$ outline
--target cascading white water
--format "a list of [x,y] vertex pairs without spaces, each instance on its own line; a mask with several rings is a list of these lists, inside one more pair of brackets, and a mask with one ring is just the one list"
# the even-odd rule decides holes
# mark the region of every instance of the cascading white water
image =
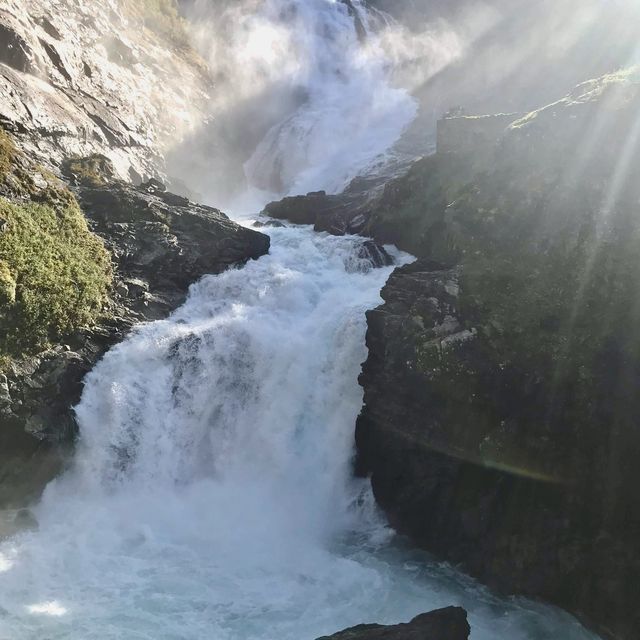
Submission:
[[188,302],[168,320],[147,325],[110,352],[89,376],[78,414],[82,435],[74,469],[49,487],[36,513],[41,528],[0,545],[0,639],[148,640],[279,640],[312,638],[367,620],[395,622],[438,606],[460,603],[470,609],[475,640],[553,638],[560,627],[565,640],[589,638],[570,617],[522,603],[500,602],[452,571],[398,547],[373,509],[368,485],[350,478],[354,423],[363,397],[356,379],[364,357],[365,310],[378,304],[380,289],[391,269],[372,269],[354,255],[359,239],[326,237],[303,227],[272,230],[272,254],[239,270],[208,277],[192,288]]
[[[88,378],[78,413],[81,435],[74,466],[48,488],[35,512],[40,528],[0,543],[0,640],[309,640],[364,621],[397,622],[442,605],[461,604],[469,610],[474,640],[546,640],[584,640],[594,637],[566,614],[521,600],[500,600],[453,570],[409,549],[392,535],[375,509],[368,483],[351,478],[354,425],[363,397],[356,380],[364,357],[365,310],[375,306],[390,269],[374,269],[357,257],[358,238],[336,238],[294,227],[271,230],[271,255],[195,284],[185,305],[167,320],[143,326],[102,360]],[[290,150],[300,167],[291,184],[323,175],[320,186],[341,181],[379,153],[354,135],[354,149],[337,147],[328,132],[332,120],[377,122],[366,109],[377,107],[348,95],[327,114],[327,102],[321,97],[306,103],[268,136],[264,144]],[[317,18],[315,11],[336,12],[332,28],[356,33],[342,4],[326,0],[297,1],[309,20]],[[397,131],[383,141],[388,146],[406,123],[410,98],[397,93]],[[269,157],[259,149],[249,170],[265,164]],[[299,151],[294,131],[305,130],[306,151]],[[314,85],[333,93],[332,81],[315,78]],[[344,155],[353,150],[356,164],[347,165]],[[358,82],[343,84],[347,91],[358,91]],[[385,77],[375,73],[369,80],[382,83]],[[391,89],[383,83],[379,95]]]
[[[196,143],[171,154],[171,168],[198,191],[226,207],[249,187],[277,196],[319,190],[337,192],[359,173],[374,168],[415,117],[418,107],[408,92],[390,83],[394,67],[386,52],[401,38],[383,13],[367,10],[364,0],[239,0],[229,1],[193,0],[191,15],[199,48],[219,79],[212,106],[213,118]],[[440,51],[433,45],[434,69],[457,53],[449,35]],[[396,46],[393,56],[399,65],[404,61]],[[403,52],[410,58],[410,46]]]
[[[250,182],[266,190],[275,189],[280,192],[303,193],[314,190],[337,192],[345,188],[351,179],[392,146],[417,113],[417,107],[406,91],[390,86],[388,65],[374,29],[380,21],[379,16],[366,11],[361,0],[353,0],[350,9],[356,15],[350,15],[346,5],[325,0],[297,1],[285,3],[291,14],[289,30],[292,35],[294,51],[306,51],[306,64],[299,66],[289,82],[304,83],[305,97],[302,105],[270,129],[245,166]],[[283,2],[266,2],[261,14],[272,23],[283,10]],[[354,19],[358,21],[358,28],[354,28]]]

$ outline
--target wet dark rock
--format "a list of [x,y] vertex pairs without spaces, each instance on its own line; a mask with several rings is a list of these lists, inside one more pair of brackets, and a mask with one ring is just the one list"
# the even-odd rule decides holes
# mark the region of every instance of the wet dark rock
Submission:
[[269,240],[267,236],[238,225],[217,209],[193,203],[187,199],[161,190],[149,192],[149,183],[136,188],[126,183],[116,183],[101,187],[80,187],[78,191],[79,200],[95,232],[102,237],[114,256],[120,272],[130,278],[138,277],[148,283],[150,291],[171,301],[171,306],[175,306],[183,300],[188,286],[203,275],[219,273],[229,267],[263,255],[269,251]]
[[363,624],[323,638],[318,640],[468,640],[470,632],[466,611],[458,607],[450,607],[417,616],[410,623],[386,626],[375,624]]
[[21,509],[17,510],[0,510],[0,542],[5,539],[30,530],[37,530],[39,525],[37,520],[32,512],[28,509]]
[[167,189],[166,185],[161,181],[157,179],[152,178],[144,183],[140,185],[140,188],[150,193],[166,193]]
[[369,261],[373,267],[378,268],[394,264],[394,260],[384,247],[371,240],[367,240],[359,246],[358,253],[358,258]]
[[366,40],[367,35],[367,31],[358,12],[354,6],[352,0],[341,0],[341,2],[347,6],[349,13],[354,20],[355,25],[358,38],[362,41]]
[[32,512],[28,509],[19,509],[14,518],[14,522],[16,526],[23,530],[26,529],[38,529],[38,522]]
[[256,228],[283,228],[287,225],[279,221],[275,220],[270,220],[264,221],[258,220],[252,225]]
[[[627,145],[640,108],[640,81],[623,73],[581,85],[568,97],[512,123],[499,139],[464,145],[465,154],[440,153],[420,161],[403,178],[390,182],[372,211],[366,230],[379,241],[396,243],[421,259],[396,270],[383,290],[384,305],[367,314],[369,355],[360,378],[366,402],[357,424],[358,472],[371,477],[375,495],[394,527],[426,549],[459,565],[497,590],[542,598],[577,614],[606,636],[630,640],[636,637],[640,618],[634,603],[640,590],[640,498],[639,494],[640,340],[637,319],[640,273],[629,266],[640,252],[640,223],[636,214],[640,193],[640,151]],[[572,171],[577,151],[589,136],[592,123],[598,121],[599,151],[583,158],[579,175]],[[464,119],[460,131],[473,130],[474,123]],[[623,176],[615,170],[625,158]]]
[[334,235],[358,234],[364,230],[369,216],[369,202],[366,194],[359,193],[355,194],[347,193],[336,195],[329,195],[322,191],[309,193],[306,195],[287,197],[280,201],[270,203],[265,207],[263,214],[273,218],[287,220],[295,224],[308,224],[313,225],[316,231],[325,231]]

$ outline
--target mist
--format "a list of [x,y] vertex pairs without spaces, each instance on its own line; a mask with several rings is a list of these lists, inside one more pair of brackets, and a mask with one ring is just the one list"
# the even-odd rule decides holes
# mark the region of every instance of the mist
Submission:
[[[410,92],[463,55],[464,44],[450,25],[426,25],[423,34],[412,33],[388,14],[370,9],[362,2],[261,2],[215,3],[205,0],[196,0],[186,8],[196,48],[211,67],[215,83],[210,119],[204,127],[168,155],[169,170],[206,199],[225,207],[248,188],[278,196],[321,188],[333,193],[342,190],[360,171],[367,171],[400,137],[418,113],[418,104]],[[412,64],[421,61],[417,70]]]
[[208,0],[9,0],[0,12],[0,342],[0,639],[284,640],[402,638],[545,640],[635,640],[640,622],[640,466],[640,270],[640,89],[639,0]]
[[[240,193],[258,190],[260,201],[317,188],[339,193],[357,173],[368,173],[386,163],[381,152],[401,140],[412,158],[433,150],[436,120],[451,107],[463,107],[468,113],[525,112],[561,97],[579,83],[638,60],[637,27],[640,10],[635,3],[597,0],[528,3],[518,0],[451,1],[397,0],[290,2],[194,0],[183,5],[194,44],[211,69],[214,82],[208,120],[171,149],[167,159],[169,172],[202,198],[219,206],[234,206]],[[346,140],[360,139],[376,127],[378,144],[345,144]],[[397,101],[406,101],[401,121],[397,121]],[[343,159],[356,145],[362,157]],[[296,138],[294,157],[282,150],[293,148],[287,137]],[[331,166],[331,177],[320,175],[323,167]],[[342,157],[343,169],[333,166]],[[307,116],[323,114],[320,121]]]

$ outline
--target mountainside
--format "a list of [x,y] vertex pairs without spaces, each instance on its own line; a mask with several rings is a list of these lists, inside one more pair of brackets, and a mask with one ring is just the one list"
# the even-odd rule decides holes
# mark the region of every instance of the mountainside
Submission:
[[112,160],[119,177],[137,182],[163,173],[164,153],[177,145],[206,118],[212,83],[205,64],[188,44],[187,27],[171,0],[150,1],[114,0],[88,4],[69,0],[6,0],[0,8],[0,125],[18,137],[19,144],[31,158],[49,166],[59,165],[65,157],[102,153]]
[[[193,621],[185,636],[198,638],[201,632],[292,635],[311,621],[317,635],[352,623],[383,599],[379,620],[407,619],[433,602],[464,604],[479,632],[512,630],[516,639],[571,628],[571,639],[589,635],[569,615],[483,591],[450,568],[439,571],[388,538],[387,524],[372,518],[368,477],[392,527],[438,559],[452,562],[497,591],[545,600],[570,611],[606,637],[633,640],[640,624],[640,71],[635,67],[582,82],[570,94],[531,112],[560,89],[636,56],[637,6],[620,8],[593,1],[246,2],[187,0],[4,0],[0,8],[0,542],[17,531],[32,530],[0,547],[0,609],[16,630],[120,633],[132,626],[151,636]],[[318,187],[335,190],[362,170],[342,194],[317,191],[268,204],[263,213],[358,241],[275,227],[271,237],[238,224],[217,208],[194,202],[188,188],[255,201],[257,189],[287,191],[325,179]],[[468,639],[466,610],[455,606],[391,626],[360,625],[332,636],[335,639]],[[393,272],[384,288],[383,304],[367,313],[369,356],[363,360],[364,311],[379,303],[378,292],[397,254],[381,245],[393,244],[417,258]],[[82,424],[83,450],[33,513],[19,509],[36,501],[69,462]],[[367,14],[369,5],[391,10],[405,29],[378,13]],[[190,44],[191,33],[213,66],[213,72]],[[416,150],[438,149],[407,167]]]
[[357,426],[358,470],[371,475],[376,496],[396,527],[436,554],[462,564],[473,574],[503,590],[542,597],[579,613],[615,637],[634,638],[638,620],[633,604],[640,585],[640,501],[638,496],[640,441],[636,427],[639,414],[640,338],[638,327],[640,272],[634,268],[640,256],[639,182],[640,84],[636,69],[584,83],[564,99],[513,121],[492,137],[482,118],[459,118],[441,122],[440,152],[415,164],[406,177],[388,184],[370,213],[367,229],[378,241],[393,242],[418,256],[418,261],[395,272],[383,291],[384,305],[368,314],[370,354],[361,376],[366,404]]

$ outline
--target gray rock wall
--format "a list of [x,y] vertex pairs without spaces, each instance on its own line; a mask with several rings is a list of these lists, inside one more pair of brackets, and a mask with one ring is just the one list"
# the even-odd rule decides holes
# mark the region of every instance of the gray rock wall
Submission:
[[120,178],[139,181],[146,177],[162,174],[164,154],[201,125],[207,114],[211,85],[206,67],[193,50],[158,34],[144,25],[125,0],[102,0],[98,2],[77,2],[73,0],[4,0],[0,5],[0,125],[17,136],[21,147],[31,158],[54,168],[67,156],[101,153],[112,159]]

